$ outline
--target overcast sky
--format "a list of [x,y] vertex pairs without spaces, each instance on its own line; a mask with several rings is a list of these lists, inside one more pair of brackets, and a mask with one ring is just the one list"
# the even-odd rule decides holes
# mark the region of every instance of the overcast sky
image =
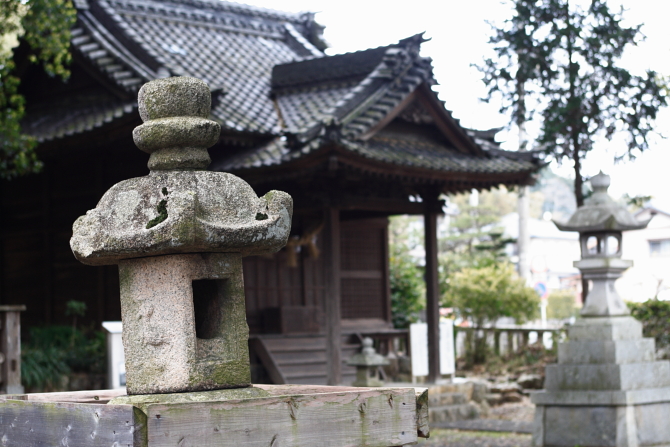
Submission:
[[[317,12],[316,20],[326,27],[324,35],[330,46],[329,55],[390,44],[420,32],[432,40],[422,45],[422,54],[433,59],[435,76],[440,85],[435,87],[446,106],[467,127],[483,129],[506,126],[509,118],[498,113],[499,104],[485,104],[478,99],[486,93],[479,74],[471,65],[480,63],[486,56],[492,56],[492,51],[487,42],[491,31],[487,21],[501,23],[512,14],[510,3],[499,0],[416,0],[400,2],[357,0],[249,0],[244,3],[275,9],[297,12],[304,11]],[[656,137],[651,149],[633,162],[613,166],[612,155],[625,149],[624,142],[601,142],[586,160],[584,171],[585,176],[594,175],[601,169],[612,176],[611,194],[618,196],[626,192],[632,195],[653,195],[657,204],[670,212],[670,161],[670,110],[665,110],[657,122],[657,128],[669,138],[665,140]],[[666,23],[670,13],[670,2],[654,0],[614,0],[609,3],[616,8],[623,4],[627,11],[625,16],[629,25],[643,23],[642,31],[647,36],[646,41],[626,53],[622,64],[635,73],[640,73],[649,68],[670,76],[670,26]],[[514,131],[498,134],[505,148],[514,150],[517,140]],[[571,165],[565,165],[557,170],[564,175],[571,175]]]

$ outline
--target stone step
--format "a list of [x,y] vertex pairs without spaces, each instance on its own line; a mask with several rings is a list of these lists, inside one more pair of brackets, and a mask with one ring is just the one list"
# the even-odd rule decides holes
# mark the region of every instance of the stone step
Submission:
[[443,393],[435,394],[437,393],[429,394],[429,408],[434,407],[438,407],[448,405],[453,405],[466,404],[469,400],[466,394],[457,392],[451,393]]
[[475,403],[467,403],[466,404],[448,405],[433,407],[429,407],[429,423],[437,422],[454,421],[474,419],[478,418],[480,415],[480,409]]
[[670,386],[670,361],[657,361],[653,362],[633,363],[619,365],[615,364],[564,364],[546,365],[545,389],[549,391],[568,390],[591,390],[595,391],[616,390],[634,390],[648,388],[659,388]]
[[560,364],[617,364],[651,362],[655,361],[655,341],[651,337],[634,340],[598,341],[569,341],[564,343],[560,343],[558,347],[558,358]]

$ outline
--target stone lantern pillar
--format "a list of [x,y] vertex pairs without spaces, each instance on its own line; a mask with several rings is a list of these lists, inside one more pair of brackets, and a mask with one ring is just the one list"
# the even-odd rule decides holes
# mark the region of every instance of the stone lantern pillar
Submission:
[[287,193],[272,191],[259,198],[245,181],[231,174],[206,171],[210,161],[207,149],[218,141],[221,126],[209,119],[211,96],[208,85],[194,78],[178,77],[155,80],[143,86],[138,97],[139,110],[144,123],[133,131],[135,144],[150,155],[148,176],[121,181],[106,192],[96,207],[74,222],[71,247],[78,260],[89,265],[115,264],[119,266],[127,390],[128,394],[170,393],[250,386],[250,374],[242,265],[242,256],[275,252],[285,245],[290,231],[293,201]]
[[584,278],[592,281],[593,287],[589,292],[579,320],[568,329],[568,341],[558,344],[558,364],[546,366],[545,389],[531,396],[536,406],[533,439],[533,446],[619,446],[633,447],[670,444],[670,365],[669,361],[655,361],[655,344],[653,339],[642,337],[642,324],[629,315],[627,307],[615,290],[614,282],[633,262],[621,259],[621,231],[645,228],[649,221],[639,222],[623,207],[614,202],[607,193],[610,177],[601,173],[590,179],[594,192],[566,223],[555,223],[560,230],[580,232],[582,259],[574,263],[581,271]]

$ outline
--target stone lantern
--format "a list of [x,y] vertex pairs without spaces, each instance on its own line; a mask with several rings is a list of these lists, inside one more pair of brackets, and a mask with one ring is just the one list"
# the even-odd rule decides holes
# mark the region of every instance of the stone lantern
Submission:
[[389,361],[383,356],[375,352],[373,345],[373,341],[370,337],[365,337],[362,343],[363,347],[361,352],[354,355],[347,361],[348,365],[356,367],[356,379],[352,385],[358,387],[379,387],[383,386],[383,382],[377,378],[377,371],[380,366],[388,365]]
[[211,95],[207,84],[194,78],[176,77],[153,81],[143,86],[138,97],[139,113],[144,122],[133,131],[135,144],[149,155],[149,175],[120,182],[107,191],[97,205],[74,223],[71,247],[78,260],[89,265],[117,264],[119,268],[127,389],[128,394],[169,393],[243,387],[251,385],[242,265],[242,256],[275,252],[285,245],[290,231],[293,201],[287,193],[272,191],[259,198],[246,182],[231,174],[206,171],[210,161],[207,149],[218,141],[221,126],[210,119]]
[[561,231],[576,231],[580,233],[580,243],[582,259],[573,263],[582,273],[582,277],[593,282],[593,288],[586,293],[587,299],[581,312],[581,316],[604,316],[629,315],[629,310],[616,291],[614,283],[626,269],[632,266],[632,261],[621,259],[622,247],[622,231],[646,228],[649,221],[639,222],[622,206],[618,204],[608,195],[607,190],[610,185],[610,177],[601,172],[590,180],[594,193],[571,217],[567,223],[554,222]]
[[599,446],[633,447],[670,445],[670,362],[655,360],[655,339],[642,337],[642,324],[629,315],[627,307],[615,290],[614,281],[633,263],[621,259],[621,231],[645,228],[649,221],[639,222],[623,207],[615,203],[607,193],[611,178],[601,173],[590,179],[595,193],[576,212],[566,224],[555,223],[560,230],[580,232],[582,259],[575,262],[585,279],[593,280],[593,286],[587,297],[580,319],[568,329],[568,340],[558,345],[558,363],[546,366],[545,389],[530,396],[536,408],[532,446],[592,447]]

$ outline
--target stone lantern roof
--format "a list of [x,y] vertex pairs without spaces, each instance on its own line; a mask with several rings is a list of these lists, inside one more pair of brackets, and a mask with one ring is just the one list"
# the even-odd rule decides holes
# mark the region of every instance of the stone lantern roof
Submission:
[[152,81],[139,91],[139,110],[144,123],[133,131],[135,143],[142,150],[151,154],[148,165],[151,171],[148,176],[125,180],[115,185],[105,193],[95,208],[74,223],[71,247],[78,261],[91,265],[117,264],[119,260],[168,254],[213,252],[224,253],[240,253],[244,256],[276,252],[286,244],[291,224],[292,198],[284,192],[271,191],[262,197],[257,197],[251,186],[238,177],[226,173],[206,171],[210,161],[207,149],[218,141],[221,125],[209,119],[211,99],[209,86],[198,78],[175,77]]
[[607,192],[610,185],[610,176],[601,172],[589,180],[595,192],[585,202],[570,218],[568,222],[562,223],[554,221],[555,225],[562,231],[576,231],[582,233],[608,231],[623,231],[641,229],[646,227],[649,221],[639,221],[623,206],[614,201]]

